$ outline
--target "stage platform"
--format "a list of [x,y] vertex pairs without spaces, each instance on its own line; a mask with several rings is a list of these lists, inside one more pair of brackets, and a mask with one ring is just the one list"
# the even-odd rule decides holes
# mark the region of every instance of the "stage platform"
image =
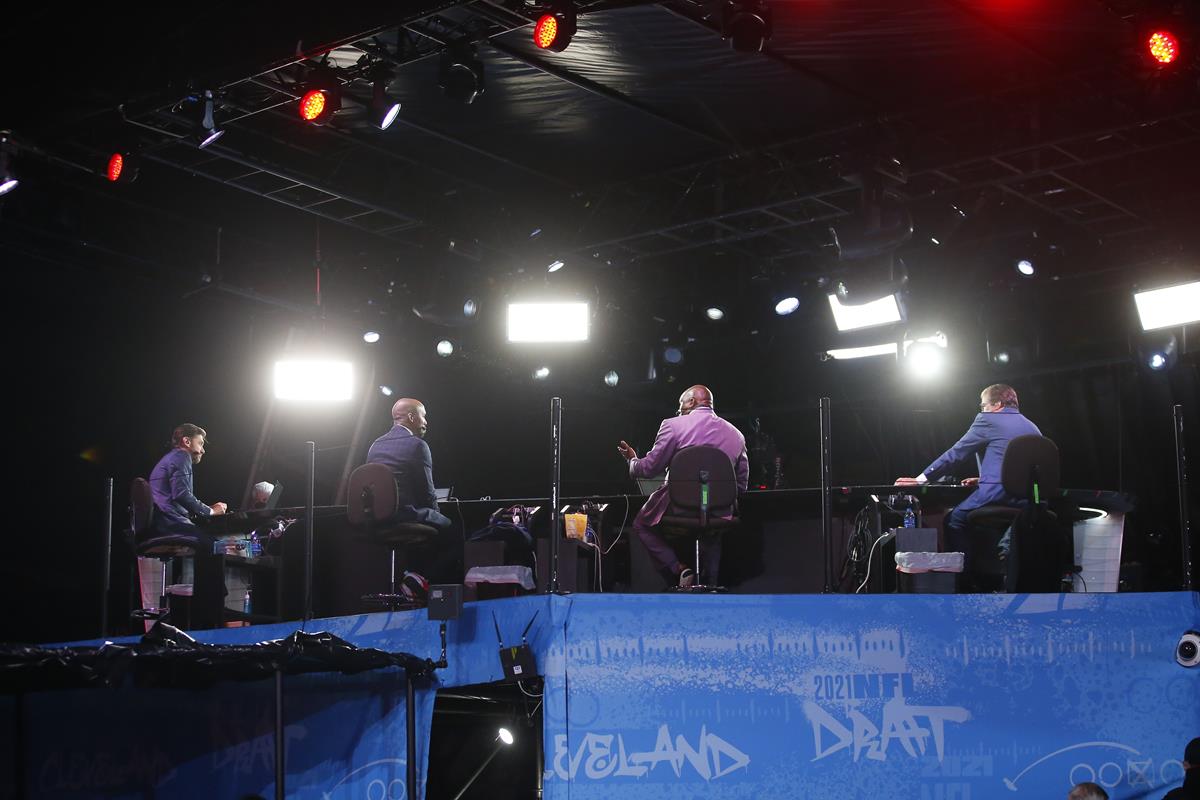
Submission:
[[[494,624],[508,646],[537,613],[528,636],[543,682],[544,796],[550,800],[601,798],[881,798],[921,800],[1064,797],[1073,782],[1090,780],[1104,785],[1112,798],[1159,797],[1183,778],[1180,760],[1186,741],[1200,733],[1200,669],[1177,664],[1175,647],[1186,630],[1200,630],[1200,595],[1182,592],[1147,594],[981,595],[540,595],[467,604],[448,630],[448,666],[417,688],[415,721],[418,783],[423,797],[436,690],[498,681],[503,677]],[[273,795],[273,680],[223,684],[207,689],[76,689],[0,696],[0,773],[7,775],[3,796],[50,798],[234,798]],[[391,668],[354,675],[318,674],[285,678],[287,796],[317,800],[405,798],[406,738],[404,672]],[[421,610],[314,620],[305,630],[331,632],[359,646],[438,659],[439,629]],[[250,643],[288,636],[298,623],[196,633],[204,643]]]

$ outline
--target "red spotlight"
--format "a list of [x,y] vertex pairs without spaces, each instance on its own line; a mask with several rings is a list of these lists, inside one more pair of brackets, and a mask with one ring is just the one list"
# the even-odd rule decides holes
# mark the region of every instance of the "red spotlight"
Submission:
[[299,107],[299,112],[302,119],[308,122],[316,122],[325,115],[327,104],[325,95],[323,91],[318,89],[307,91],[301,100]]
[[535,26],[533,37],[534,42],[537,47],[544,49],[550,48],[553,44],[558,32],[558,21],[552,14],[544,14],[538,20]]
[[131,158],[121,152],[114,152],[109,159],[104,174],[107,180],[113,183],[129,183],[136,179],[138,171],[136,158]]
[[120,179],[124,164],[124,156],[120,153],[113,153],[110,158],[108,164],[106,174],[107,179],[111,182],[116,182]]
[[576,24],[576,13],[573,3],[564,2],[555,4],[537,19],[533,34],[533,41],[538,48],[556,52],[560,52],[566,49],[577,29]]
[[1156,30],[1147,38],[1147,45],[1150,56],[1159,64],[1166,65],[1173,63],[1179,57],[1179,44],[1177,38],[1170,32],[1166,30]]

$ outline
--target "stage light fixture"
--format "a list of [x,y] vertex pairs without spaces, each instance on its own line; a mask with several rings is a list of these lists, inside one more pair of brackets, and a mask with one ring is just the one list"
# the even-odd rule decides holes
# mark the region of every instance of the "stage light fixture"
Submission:
[[483,63],[475,56],[474,47],[470,45],[457,45],[446,48],[442,53],[439,80],[439,85],[446,97],[467,104],[472,104],[485,89]]
[[388,70],[380,68],[375,70],[373,74],[372,99],[370,105],[371,123],[381,130],[386,130],[394,123],[401,109],[401,104],[387,93],[387,84],[392,76]]
[[215,99],[212,90],[205,90],[201,99],[202,108],[197,130],[193,137],[198,148],[202,149],[216,142],[225,132],[217,127],[215,121]]
[[993,355],[992,359],[994,363],[1001,365],[1006,365],[1010,363],[1011,359],[1009,352],[1005,350],[1002,350]]
[[386,397],[390,397],[394,395],[394,390],[392,387],[385,385],[381,385],[378,387],[381,394]]
[[1157,333],[1143,334],[1138,343],[1137,352],[1139,360],[1152,371],[1159,372],[1170,370],[1177,364],[1179,352],[1179,343],[1177,337],[1171,333]]
[[341,90],[336,84],[336,79],[329,79],[333,82],[328,86],[323,86],[309,89],[301,98],[298,109],[301,119],[314,125],[323,125],[330,121],[337,112],[341,110]]
[[547,273],[554,273],[560,271],[565,265],[563,261],[556,259],[547,266]]
[[455,351],[455,346],[451,340],[443,339],[438,342],[436,346],[436,351],[439,356],[445,358],[452,356]]
[[838,331],[847,331],[896,323],[904,320],[904,311],[898,294],[892,294],[863,304],[844,304],[836,293],[830,293],[828,297]]
[[1151,369],[1156,371],[1164,369],[1166,367],[1167,361],[1166,355],[1160,352],[1156,352],[1151,354],[1148,360],[1148,365]]
[[1015,267],[1018,273],[1027,277],[1034,275],[1035,271],[1034,263],[1028,259],[1020,259],[1015,262]]
[[908,373],[914,377],[923,380],[931,379],[941,374],[944,368],[945,362],[944,350],[932,342],[924,341],[915,341],[906,347],[905,360]]
[[561,2],[551,6],[536,21],[533,33],[533,42],[540,49],[561,52],[567,48],[577,30],[576,10],[572,2]]
[[619,374],[614,370],[609,370],[604,376],[604,381],[605,385],[611,388],[615,388],[619,382]]
[[19,185],[19,181],[10,166],[9,156],[7,152],[0,151],[0,196],[7,194]]
[[533,372],[532,375],[535,380],[544,380],[548,379],[550,372],[549,367],[544,366],[536,368]]
[[740,52],[762,52],[772,35],[773,28],[771,11],[765,0],[740,0],[740,2],[726,2],[723,7],[723,36],[728,39],[733,50]]
[[509,729],[502,727],[498,729],[497,739],[506,745],[512,745],[514,742],[514,737],[512,733]]
[[787,296],[778,300],[774,307],[775,313],[780,316],[786,316],[791,314],[799,308],[800,303],[798,298],[794,296]]
[[683,352],[681,348],[673,345],[669,345],[664,348],[663,355],[663,359],[667,364],[674,365],[678,365],[682,363],[684,359]]
[[725,315],[725,311],[719,306],[711,306],[706,309],[705,313],[708,319],[712,321],[719,321],[724,319]]
[[1178,38],[1170,31],[1165,29],[1159,29],[1151,33],[1146,41],[1147,50],[1153,61],[1160,65],[1165,66],[1175,62],[1180,54],[1180,46]]
[[509,343],[572,342],[587,341],[589,337],[589,305],[585,302],[563,302],[559,303],[509,303],[507,315],[507,335]]
[[274,390],[276,399],[289,401],[312,402],[316,403],[345,401],[351,399],[353,392],[353,367],[349,362],[317,360],[286,360],[276,362],[274,372]]
[[1137,292],[1134,297],[1143,330],[1147,331],[1190,324],[1200,321],[1200,281],[1153,290]]
[[114,152],[109,158],[105,171],[105,178],[112,183],[129,183],[136,179],[138,172],[138,168],[133,158],[121,152]]
[[378,331],[371,330],[363,332],[362,338],[365,343],[372,344],[379,342],[381,338],[381,334]]
[[890,343],[850,348],[829,349],[825,354],[828,359],[839,360],[846,360],[888,355],[895,357],[899,349],[895,342]]

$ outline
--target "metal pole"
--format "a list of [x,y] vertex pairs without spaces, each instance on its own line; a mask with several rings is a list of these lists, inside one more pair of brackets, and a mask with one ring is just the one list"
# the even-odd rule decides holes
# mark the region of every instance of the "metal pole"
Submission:
[[505,745],[502,743],[498,743],[493,750],[458,793],[454,796],[453,800],[460,800],[462,797],[483,771],[490,763]]
[[822,554],[824,565],[824,593],[833,593],[831,567],[832,514],[831,447],[831,402],[829,397],[821,397],[820,402],[820,479],[822,526]]
[[414,681],[406,669],[405,675],[406,685],[406,786],[407,790],[406,797],[412,800],[417,799],[416,746],[415,699]]
[[559,590],[559,576],[560,527],[561,433],[561,424],[562,402],[560,397],[553,397],[551,403],[552,445],[553,449],[552,464],[550,543],[550,555],[551,559],[549,591],[556,594]]
[[275,800],[284,800],[285,796],[285,745],[286,747],[283,708],[283,674],[281,670],[276,670],[275,677],[274,761],[275,779]]
[[1190,591],[1193,585],[1192,572],[1192,561],[1190,535],[1190,523],[1188,501],[1188,487],[1186,457],[1184,441],[1184,419],[1181,405],[1176,404],[1173,408],[1176,452],[1177,472],[1183,580],[1183,588]]
[[104,533],[104,547],[102,588],[101,601],[101,628],[100,635],[102,639],[108,637],[109,623],[109,605],[111,585],[112,532],[114,497],[114,480],[111,476],[106,482],[106,507]]
[[304,585],[304,615],[303,620],[305,624],[313,618],[313,561],[314,539],[314,511],[316,444],[312,440],[305,443],[308,450],[307,459],[306,493],[305,508],[305,562]]

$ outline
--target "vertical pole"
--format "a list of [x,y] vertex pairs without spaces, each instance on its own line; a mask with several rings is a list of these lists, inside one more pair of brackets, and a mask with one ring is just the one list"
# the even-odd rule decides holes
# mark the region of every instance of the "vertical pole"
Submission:
[[1183,580],[1183,589],[1190,591],[1193,585],[1192,572],[1192,561],[1190,535],[1190,517],[1188,503],[1188,486],[1186,457],[1184,441],[1184,419],[1181,405],[1177,404],[1173,406],[1176,453],[1177,479],[1179,502],[1179,511]]
[[415,699],[414,681],[406,669],[405,674],[406,690],[406,797],[410,800],[416,800],[417,796],[416,750]]
[[304,622],[306,623],[313,618],[313,581],[315,474],[316,446],[315,442],[309,441],[304,444],[308,450],[306,462],[307,471],[306,480],[305,523],[305,561],[304,584]]
[[276,670],[275,675],[274,760],[275,784],[275,800],[285,800],[285,735],[283,707],[283,674],[281,670]]
[[552,463],[551,510],[550,535],[550,552],[551,556],[549,592],[556,594],[559,590],[559,580],[560,522],[561,440],[561,424],[562,402],[560,397],[553,397],[551,403],[552,444],[553,450]]
[[824,593],[832,593],[831,549],[832,533],[832,492],[831,469],[831,402],[829,397],[821,397],[820,402],[820,481],[822,524],[822,554],[824,565]]
[[103,561],[103,570],[101,594],[101,613],[100,636],[103,640],[108,636],[109,626],[109,608],[111,584],[112,536],[114,496],[114,479],[110,476],[106,482],[106,505],[104,526]]

